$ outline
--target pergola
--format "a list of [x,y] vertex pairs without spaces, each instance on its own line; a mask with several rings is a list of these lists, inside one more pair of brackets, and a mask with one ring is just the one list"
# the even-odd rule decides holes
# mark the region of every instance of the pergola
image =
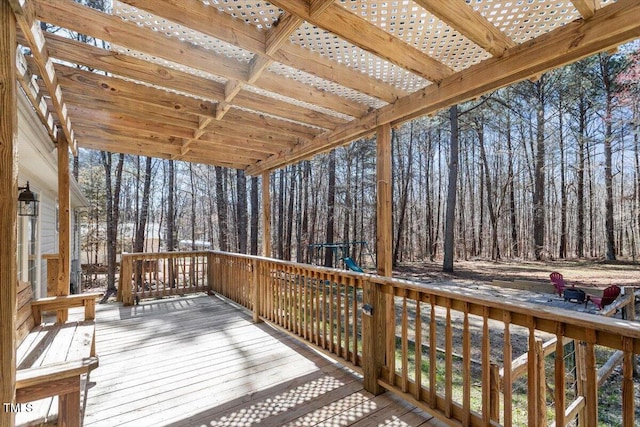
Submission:
[[[268,172],[377,132],[379,274],[390,275],[390,256],[391,193],[390,180],[390,128],[410,119],[427,114],[558,67],[640,37],[640,3],[636,0],[340,0],[274,0],[269,3],[257,0],[115,0],[111,11],[102,12],[69,0],[0,0],[0,94],[2,107],[0,125],[0,343],[2,359],[2,402],[10,402],[15,388],[14,352],[16,260],[15,247],[17,176],[15,152],[17,86],[30,98],[59,151],[61,237],[68,229],[68,152],[80,147],[230,167],[263,176],[264,201],[268,203]],[[42,31],[41,21],[79,35],[74,39]],[[68,238],[60,237],[61,266],[68,261]],[[61,290],[68,281],[68,267],[59,268]],[[268,208],[262,217],[266,231],[269,227]]]

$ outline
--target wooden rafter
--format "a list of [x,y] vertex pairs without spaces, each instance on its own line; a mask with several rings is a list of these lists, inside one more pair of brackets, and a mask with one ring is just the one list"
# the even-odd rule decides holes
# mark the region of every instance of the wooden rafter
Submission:
[[571,0],[575,7],[584,19],[588,19],[592,17],[595,13],[595,11],[599,8],[600,4],[600,0]]
[[309,0],[309,15],[314,18],[320,16],[335,0]]
[[290,148],[301,139],[285,135],[272,130],[267,130],[254,126],[247,126],[240,129],[226,122],[209,121],[206,125],[197,123],[200,120],[179,120],[182,115],[177,114],[172,121],[164,120],[162,115],[146,115],[142,112],[147,110],[140,108],[136,109],[136,103],[129,108],[122,106],[110,111],[91,106],[91,97],[77,98],[70,96],[74,101],[75,106],[71,107],[70,111],[73,115],[74,119],[88,126],[93,122],[97,127],[101,125],[108,125],[128,129],[138,129],[142,132],[147,131],[161,132],[168,136],[181,139],[194,139],[194,133],[200,130],[200,126],[204,126],[201,136],[210,132],[229,138],[241,138],[254,141],[249,143],[249,148],[253,145],[269,144],[272,148],[271,153],[273,154],[283,149]]
[[[216,104],[183,95],[167,92],[163,90],[138,84],[128,81],[72,68],[62,65],[55,66],[65,87],[69,89],[74,87],[78,90],[91,91],[102,96],[122,96],[145,103],[160,105],[166,108],[203,116],[216,117]],[[253,110],[259,110],[266,105],[270,105],[270,112],[284,118],[302,123],[306,123],[326,129],[334,129],[337,125],[345,123],[346,121],[326,114],[303,108],[294,109],[288,104],[277,100],[269,99],[262,95],[242,92],[236,98],[235,104]]]
[[36,62],[39,73],[45,84],[48,92],[51,98],[62,129],[73,152],[75,155],[77,147],[71,123],[67,116],[66,106],[61,93],[53,67],[53,63],[48,56],[46,45],[43,33],[37,21],[32,2],[30,1],[10,1],[19,27],[26,38]]
[[495,56],[501,56],[507,50],[517,45],[478,12],[469,6],[465,0],[415,0],[416,3],[445,22],[475,43]]
[[[69,0],[38,0],[36,10],[39,15],[54,24],[103,40],[170,61],[180,63],[192,68],[228,79],[244,82],[248,82],[249,66],[201,47],[176,39],[168,38],[157,32],[126,22],[115,16],[105,14]],[[279,94],[296,99],[300,97],[302,91],[293,92],[288,89]],[[294,84],[287,85],[287,81],[284,77],[276,75],[272,78],[282,80],[282,86],[300,88]],[[332,95],[320,94],[315,98],[323,98],[328,101],[333,99]],[[261,79],[257,79],[256,87],[266,90],[271,88],[260,85]],[[314,88],[304,87],[304,93],[314,92]],[[335,106],[347,104],[346,100],[339,100],[340,104],[334,102]],[[82,20],[73,19],[79,14],[86,18]],[[366,111],[366,106],[358,106],[359,111]]]
[[362,119],[321,135],[309,142],[300,144],[288,153],[274,157],[248,168],[247,174],[258,174],[336,147],[374,132],[377,126],[386,123],[397,124],[410,119],[433,112],[478,96],[489,91],[497,89],[563,65],[600,51],[607,50],[640,36],[640,2],[633,0],[620,0],[614,4],[598,10],[590,20],[575,21],[527,43],[511,49],[501,57],[493,58],[459,72],[445,79],[438,85],[431,85],[399,100],[394,104],[376,110]]
[[431,57],[347,10],[341,6],[334,3],[328,6],[322,14],[315,17],[310,16],[306,1],[302,0],[273,0],[272,3],[298,17],[328,31],[349,42],[386,60],[400,67],[408,70],[430,81],[437,82],[454,73],[451,69]]
[[[323,79],[328,80],[387,102],[392,102],[406,94],[394,86],[373,78],[364,73],[359,72],[304,49],[288,41],[284,35],[293,30],[291,26],[296,22],[294,18],[283,18],[275,28],[282,27],[282,30],[270,31],[261,31],[211,7],[206,6],[200,0],[165,0],[160,4],[153,0],[124,0],[123,2],[196,30],[202,33],[226,42],[255,54],[260,54],[295,69],[299,69]],[[283,43],[277,43],[279,38],[283,38]],[[273,49],[279,44],[279,49]]]

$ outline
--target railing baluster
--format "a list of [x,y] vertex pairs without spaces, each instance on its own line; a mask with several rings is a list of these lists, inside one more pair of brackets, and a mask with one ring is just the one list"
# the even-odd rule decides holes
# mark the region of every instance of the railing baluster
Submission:
[[[629,338],[623,338],[623,349],[624,353],[623,358],[622,410],[624,426],[635,426],[635,408],[634,377],[635,356],[633,352],[633,341]],[[633,302],[631,309],[635,310]]]
[[329,337],[329,346],[328,350],[332,353],[335,353],[335,318],[334,287],[337,280],[332,276],[331,282],[329,286]]
[[415,318],[415,343],[414,358],[415,362],[414,373],[415,389],[414,394],[414,398],[419,401],[421,400],[422,380],[422,329],[421,298],[421,294],[417,292]]
[[453,379],[453,337],[451,311],[451,300],[447,298],[446,303],[445,339],[445,416],[451,419],[453,407],[452,395]]
[[466,427],[471,426],[471,419],[470,415],[471,407],[471,344],[469,324],[469,303],[465,303],[464,308],[462,343],[462,358],[463,365],[462,369],[463,383],[463,414],[462,425]]
[[352,333],[353,341],[352,360],[351,360],[354,365],[357,365],[358,351],[358,309],[357,286],[350,286],[353,295],[352,300],[352,308],[351,312],[352,316],[352,326],[353,330]]
[[537,383],[538,376],[536,372],[536,363],[535,350],[536,346],[535,331],[535,319],[531,316],[527,316],[528,330],[528,358],[527,371],[528,409],[528,426],[538,426],[537,401],[537,394],[538,390]]
[[503,377],[502,381],[503,385],[503,397],[504,401],[503,422],[504,427],[512,427],[512,374],[512,352],[510,326],[511,320],[511,316],[508,311],[504,311],[503,316],[504,327],[503,338]]
[[436,306],[435,295],[430,295],[429,298],[431,306],[430,319],[429,346],[429,359],[430,357],[429,366],[429,397],[430,395],[429,403],[432,408],[437,408],[437,340],[437,331]]
[[335,309],[336,313],[336,348],[334,352],[340,357],[344,357],[343,353],[342,336],[342,329],[344,325],[342,318],[342,292],[341,288],[342,286],[339,282],[336,285],[336,305]]
[[351,287],[346,285],[345,286],[345,290],[344,313],[345,324],[344,333],[344,349],[345,353],[343,357],[347,360],[350,360],[350,330],[351,332],[350,325],[350,317],[349,313],[350,307],[350,291]]
[[482,355],[482,416],[484,425],[489,425],[491,418],[491,370],[490,372],[491,366],[490,353],[491,349],[489,328],[488,323],[488,307],[483,307],[482,347],[481,349]]
[[405,294],[402,301],[401,336],[401,363],[402,377],[401,388],[403,392],[407,392],[409,383],[408,374],[408,328],[408,319],[407,300],[406,289]]
[[564,331],[564,327],[561,322],[556,324],[556,339],[554,368],[555,370],[554,383],[555,381],[554,401],[556,422],[556,426],[565,426],[565,411],[566,407],[565,396],[565,376],[564,345],[563,341]]

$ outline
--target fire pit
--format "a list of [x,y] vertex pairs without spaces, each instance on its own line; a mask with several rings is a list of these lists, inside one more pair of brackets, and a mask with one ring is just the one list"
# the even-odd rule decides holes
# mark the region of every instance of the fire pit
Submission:
[[576,288],[565,288],[563,293],[564,301],[576,302],[577,303],[583,303],[585,299],[585,293],[583,290]]

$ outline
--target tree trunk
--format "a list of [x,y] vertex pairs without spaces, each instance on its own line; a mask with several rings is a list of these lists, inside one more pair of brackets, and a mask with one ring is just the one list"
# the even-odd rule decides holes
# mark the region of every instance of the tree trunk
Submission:
[[511,231],[511,239],[512,253],[514,257],[519,257],[519,246],[517,224],[515,196],[515,190],[514,161],[511,130],[511,115],[507,112],[506,134],[508,153],[508,169],[509,191],[509,212]]
[[218,238],[220,250],[226,252],[229,250],[228,233],[227,197],[224,182],[224,172],[222,168],[223,167],[215,166],[216,184],[216,201],[218,221]]
[[258,241],[259,219],[259,203],[258,180],[258,176],[253,176],[251,179],[251,220],[250,243],[250,249],[251,255],[258,255]]
[[237,190],[237,224],[238,252],[242,254],[247,254],[247,230],[248,226],[247,209],[246,177],[243,170],[236,170]]
[[585,98],[585,94],[580,94],[580,98],[578,104],[578,125],[577,178],[577,192],[576,196],[577,210],[576,237],[577,243],[576,250],[576,254],[580,259],[585,256],[584,248],[585,238],[585,187],[584,183],[585,177],[585,161],[586,127],[587,102]]
[[449,112],[451,131],[450,156],[448,181],[447,204],[445,222],[444,245],[444,249],[443,272],[453,272],[454,253],[455,235],[454,237],[455,219],[455,207],[457,195],[458,159],[459,152],[458,141],[458,112],[457,105],[450,107]]
[[138,216],[138,221],[134,243],[134,252],[144,252],[145,248],[144,247],[146,226],[149,213],[150,191],[151,183],[152,157],[146,157],[145,174],[143,187],[143,191],[139,215]]
[[606,259],[610,261],[616,259],[616,249],[614,231],[613,184],[612,163],[612,143],[613,133],[612,129],[613,99],[613,84],[610,57],[608,54],[600,54],[600,63],[603,81],[606,94],[605,115],[604,157],[605,155],[604,173],[606,194],[605,197],[605,223],[606,245]]
[[534,255],[536,260],[542,260],[545,241],[545,140],[545,101],[546,103],[544,75],[538,81],[534,83],[537,98],[536,109],[537,120],[536,123],[536,148],[535,163],[533,205],[533,226],[534,248]]
[[277,255],[279,259],[284,259],[284,243],[285,239],[284,230],[284,223],[285,187],[285,178],[284,180],[285,170],[280,168],[279,172],[278,198],[277,209],[278,207],[277,220]]
[[[122,176],[124,161],[124,154],[119,154],[115,172],[115,183],[112,182],[113,178],[112,174],[113,172],[112,164],[113,160],[113,153],[101,152],[102,163],[105,171],[105,181],[107,214],[107,290],[100,303],[106,302],[111,295],[115,294],[116,290],[115,281],[115,275],[117,267],[118,231],[120,195],[122,182]],[[123,286],[130,286],[130,278],[123,278]]]
[[565,259],[567,256],[567,233],[567,206],[568,202],[567,197],[566,179],[565,172],[565,154],[563,124],[563,100],[562,91],[560,91],[559,98],[559,127],[560,171],[560,175],[561,181],[560,185],[561,189],[561,222],[560,231],[559,254],[559,259]]
[[480,154],[484,167],[484,177],[486,188],[486,203],[490,218],[492,234],[491,260],[499,260],[501,257],[498,239],[498,226],[497,222],[498,218],[495,207],[494,190],[490,174],[490,169],[486,153],[484,137],[484,127],[483,120],[481,117],[476,124],[476,130],[478,138],[480,150]]
[[283,259],[286,260],[291,260],[292,247],[293,231],[294,210],[295,192],[295,187],[296,181],[294,175],[295,169],[294,165],[289,167],[290,175],[290,179],[288,197],[288,201],[286,221],[287,221],[285,234],[286,238],[285,245],[285,251]]
[[[403,172],[404,179],[402,183],[399,212],[397,214],[398,220],[395,243],[393,253],[392,263],[393,267],[397,267],[399,255],[402,247],[402,238],[405,225],[405,219],[408,200],[408,194],[409,184],[411,180],[411,169],[413,161],[413,121],[411,124],[409,142],[407,149],[407,156],[406,160],[407,164],[407,168],[406,173]],[[396,137],[396,142],[400,145],[398,141]],[[395,131],[392,134],[397,135]]]
[[[334,244],[334,227],[335,223],[334,219],[335,211],[335,199],[336,177],[336,154],[334,149],[329,154],[329,165],[327,203],[327,225],[325,242],[328,244]],[[333,267],[333,251],[329,249],[325,249],[324,266],[326,267]]]

